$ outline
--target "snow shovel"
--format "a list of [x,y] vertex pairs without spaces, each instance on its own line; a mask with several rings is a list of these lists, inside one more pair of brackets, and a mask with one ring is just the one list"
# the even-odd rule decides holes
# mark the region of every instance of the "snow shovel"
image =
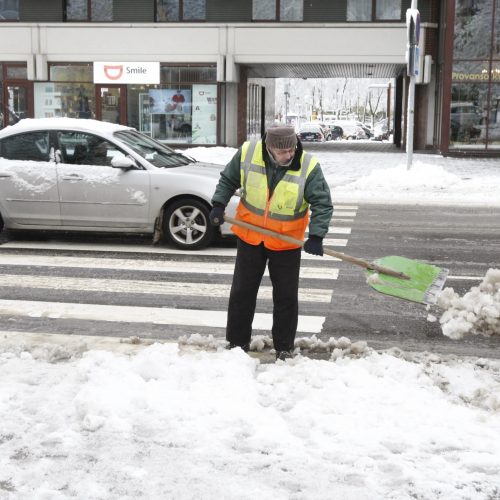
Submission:
[[[437,298],[445,283],[449,270],[419,261],[397,256],[388,256],[377,259],[373,262],[366,261],[325,247],[323,250],[324,254],[328,255],[364,268],[368,276],[367,283],[375,290],[382,293],[414,302],[432,305],[436,302]],[[225,221],[235,225],[275,237],[284,241],[303,247],[304,241],[264,228],[247,223],[224,215]]]

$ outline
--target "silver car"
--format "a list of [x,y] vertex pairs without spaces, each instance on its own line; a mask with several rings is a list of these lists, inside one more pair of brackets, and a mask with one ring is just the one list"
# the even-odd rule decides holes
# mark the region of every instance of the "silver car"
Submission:
[[[154,242],[166,241],[181,249],[201,249],[211,244],[219,230],[209,224],[210,203],[222,166],[197,162],[146,136],[129,127],[92,120],[64,118],[26,119],[0,130],[0,230],[49,230],[134,233],[152,234]],[[226,209],[226,213],[233,216],[239,199],[235,195]],[[222,236],[230,234],[230,224],[224,224],[220,229]]]

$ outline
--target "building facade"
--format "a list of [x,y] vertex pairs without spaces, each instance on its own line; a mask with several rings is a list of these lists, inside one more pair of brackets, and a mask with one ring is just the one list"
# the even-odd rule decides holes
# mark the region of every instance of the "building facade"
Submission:
[[[274,78],[387,78],[395,82],[393,91],[394,141],[403,148],[405,144],[408,82],[405,53],[407,34],[405,16],[411,0],[191,0],[0,0],[0,128],[26,117],[48,117],[52,116],[89,117],[131,125],[151,136],[180,147],[193,144],[237,146],[248,137],[257,137],[274,118]],[[415,104],[415,149],[462,155],[500,155],[500,116],[498,109],[500,90],[500,0],[418,0],[421,17],[420,55]]]

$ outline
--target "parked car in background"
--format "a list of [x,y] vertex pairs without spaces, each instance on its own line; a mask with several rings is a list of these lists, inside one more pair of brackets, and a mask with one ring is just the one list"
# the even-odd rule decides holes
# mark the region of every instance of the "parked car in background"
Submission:
[[377,141],[388,140],[391,132],[389,131],[386,120],[382,120],[382,121],[377,122],[374,126],[373,136],[372,139]]
[[343,137],[344,132],[342,128],[339,126],[335,125],[331,124],[333,125],[330,125],[331,135],[331,139],[334,140],[341,140]]
[[323,122],[318,122],[320,121],[316,122],[319,124],[322,129],[325,136],[325,140],[329,142],[332,138],[332,133],[330,125],[327,124]]
[[333,125],[341,127],[343,131],[343,138],[348,140],[361,139],[366,139],[369,137],[363,126],[360,122],[353,120],[338,120],[334,122],[333,121]]
[[308,122],[300,125],[299,132],[299,137],[301,141],[306,142],[325,142],[327,135],[326,130],[322,127],[320,123],[316,122]]
[[481,132],[479,127],[482,117],[479,107],[471,102],[452,102],[450,106],[450,139],[453,141],[464,142],[468,142],[479,137]]
[[[215,228],[209,223],[210,201],[220,176],[221,166],[197,162],[130,127],[88,119],[47,118],[43,119],[26,119],[0,130],[0,231],[4,229],[28,231],[41,230],[130,233],[152,234],[154,243],[163,239],[175,246],[186,250],[203,248],[209,245],[217,235]],[[233,196],[226,210],[229,215],[234,214],[239,199]],[[221,235],[231,235],[229,223],[221,226]]]

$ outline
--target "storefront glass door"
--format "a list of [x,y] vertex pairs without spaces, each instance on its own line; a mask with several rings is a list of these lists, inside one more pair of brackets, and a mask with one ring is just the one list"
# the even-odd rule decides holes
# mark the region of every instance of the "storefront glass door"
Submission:
[[11,125],[18,122],[20,120],[29,116],[29,90],[28,85],[17,84],[15,85],[8,85],[6,88],[6,116],[5,125]]
[[113,86],[109,85],[96,85],[97,99],[97,119],[107,122],[123,124],[126,124],[126,86],[118,85]]

